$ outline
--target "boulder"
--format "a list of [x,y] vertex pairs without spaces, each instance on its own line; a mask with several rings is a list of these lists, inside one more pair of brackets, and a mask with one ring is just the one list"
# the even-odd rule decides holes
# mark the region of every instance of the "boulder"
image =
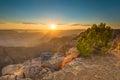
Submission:
[[43,58],[42,65],[41,66],[45,68],[49,68],[53,71],[59,70],[60,68],[61,63],[64,57],[60,55],[55,54],[52,56],[48,58],[50,59],[46,60],[47,59],[44,60]]
[[3,68],[2,71],[2,75],[13,74],[13,72],[14,72],[18,70],[22,67],[22,64],[17,64],[15,65],[9,65]]
[[71,61],[79,56],[79,54],[76,48],[70,48],[68,52],[66,52],[66,57],[62,60],[61,67],[62,69],[65,65],[65,64]]

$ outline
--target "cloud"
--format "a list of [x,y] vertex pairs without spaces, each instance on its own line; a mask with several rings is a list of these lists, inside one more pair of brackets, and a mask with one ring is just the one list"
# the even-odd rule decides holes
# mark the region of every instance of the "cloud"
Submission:
[[37,24],[39,23],[27,22],[22,22],[22,24]]
[[7,24],[4,22],[0,22],[0,24]]
[[68,26],[81,26],[81,24],[76,23],[75,24],[71,24]]
[[56,24],[59,25],[64,25],[66,24],[60,23]]
[[83,24],[80,26],[92,26],[89,24]]
[[68,25],[71,26],[92,26],[88,24],[83,24],[75,23],[73,24]]
[[40,23],[28,22],[4,22],[0,21],[0,24],[32,24],[30,25],[34,24],[32,25],[38,24],[42,24],[44,23]]
[[46,25],[44,23],[40,23],[28,22],[21,22],[21,24],[27,24],[32,25],[36,25],[40,24],[41,25]]

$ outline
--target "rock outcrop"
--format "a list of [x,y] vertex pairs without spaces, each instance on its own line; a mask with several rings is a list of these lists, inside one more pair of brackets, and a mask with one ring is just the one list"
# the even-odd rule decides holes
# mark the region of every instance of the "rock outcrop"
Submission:
[[40,80],[46,77],[53,72],[59,70],[60,68],[60,64],[63,58],[62,56],[58,55],[54,54],[56,55],[54,55],[50,53],[43,53],[45,54],[40,56],[42,57],[35,58],[31,60],[26,61],[22,64],[10,65],[7,66],[2,69],[2,73],[3,77],[2,75],[1,80],[21,80],[26,79],[24,80],[28,79],[27,80],[31,79],[35,80],[40,79]]
[[[21,64],[9,65],[3,68],[2,71],[2,77],[1,75],[0,80],[120,80],[120,70],[119,72],[120,65],[120,59],[116,57],[112,54],[111,53],[102,55],[92,55],[92,56],[87,58],[79,57],[74,59],[70,62],[65,65],[61,70],[60,66],[62,61],[65,57],[62,56],[58,54],[44,53],[44,54],[37,58],[35,58],[31,60],[25,61],[25,62]],[[67,55],[71,55],[71,53],[69,51],[66,53],[70,53],[70,54]]]
[[61,67],[62,69],[65,65],[65,64],[71,61],[79,56],[79,53],[76,48],[70,48],[69,51],[66,52],[66,57],[62,60]]
[[112,49],[116,50],[120,50],[120,35],[117,35],[115,39],[113,40]]

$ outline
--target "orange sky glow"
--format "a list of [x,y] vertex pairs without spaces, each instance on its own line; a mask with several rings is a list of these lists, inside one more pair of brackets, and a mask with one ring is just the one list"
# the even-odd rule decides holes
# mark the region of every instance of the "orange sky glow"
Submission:
[[[46,30],[47,28],[47,30],[51,29],[51,24],[39,24],[25,23],[1,23],[0,25],[0,29],[35,29]],[[65,30],[69,29],[67,30],[72,29],[86,29],[90,27],[92,25],[87,25],[73,24],[57,24],[53,23],[56,25],[56,30]]]

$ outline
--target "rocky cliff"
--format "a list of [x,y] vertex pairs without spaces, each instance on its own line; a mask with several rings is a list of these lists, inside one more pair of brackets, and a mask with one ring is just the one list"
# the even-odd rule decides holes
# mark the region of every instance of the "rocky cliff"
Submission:
[[[1,76],[0,80],[120,80],[120,74],[119,70],[120,66],[120,58],[114,55],[114,51],[112,51],[108,53],[110,54],[104,54],[91,55],[91,56],[87,58],[81,57],[79,57],[70,62],[65,65],[62,69],[60,68],[61,62],[64,58],[65,57],[58,54],[44,53],[39,57],[29,60],[25,61],[25,62],[20,64],[10,65],[7,66],[2,69],[2,78]],[[69,50],[68,52],[70,52]]]

